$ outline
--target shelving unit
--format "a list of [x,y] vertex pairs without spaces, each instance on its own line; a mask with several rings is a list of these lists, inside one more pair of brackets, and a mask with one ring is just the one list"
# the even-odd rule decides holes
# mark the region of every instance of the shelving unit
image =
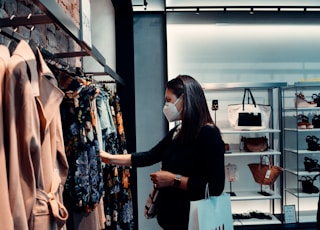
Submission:
[[[319,193],[308,193],[301,191],[303,190],[301,179],[308,176],[312,178],[320,173],[316,171],[310,172],[306,170],[304,163],[306,157],[316,160],[320,160],[320,150],[312,151],[308,150],[308,144],[306,141],[306,136],[316,136],[320,138],[320,128],[312,128],[304,129],[298,128],[299,116],[301,114],[307,116],[310,124],[312,124],[312,117],[316,114],[320,114],[320,107],[302,107],[298,105],[296,95],[301,92],[304,94],[306,101],[312,101],[311,95],[319,93],[320,82],[297,82],[292,85],[283,88],[283,107],[282,111],[283,121],[283,162],[285,170],[284,175],[284,195],[284,205],[295,205],[297,216],[297,222],[301,223],[316,222],[317,205],[319,197]],[[315,187],[319,188],[319,179],[318,179],[312,183]]]
[[81,49],[80,51],[76,51],[61,53],[57,53],[53,54],[55,58],[62,58],[83,57],[88,56],[92,57],[95,61],[101,65],[101,70],[94,72],[87,73],[93,75],[108,75],[119,83],[125,86],[125,82],[107,63],[106,59],[94,44],[88,45],[82,38],[82,29],[77,26],[70,16],[63,11],[56,1],[46,0],[34,0],[33,4],[41,9],[42,13],[38,15],[32,15],[18,16],[14,15],[8,18],[0,18],[0,33],[10,38],[17,40],[29,40],[20,34],[15,32],[11,27],[26,26],[32,26],[42,24],[54,24],[59,27],[67,34],[79,45]]
[[[281,224],[280,220],[276,218],[274,214],[282,212],[282,190],[280,181],[281,177],[271,186],[260,185],[255,182],[248,166],[249,163],[259,162],[262,156],[270,156],[274,165],[281,166],[282,162],[281,143],[282,139],[281,130],[281,114],[278,108],[281,108],[281,87],[287,86],[287,83],[280,82],[274,83],[229,83],[223,84],[207,83],[202,85],[204,89],[208,103],[210,109],[211,100],[219,100],[219,109],[212,114],[225,142],[229,144],[230,150],[225,153],[225,164],[231,163],[237,165],[238,180],[234,182],[229,182],[226,178],[225,192],[236,193],[231,197],[233,214],[243,214],[254,211],[264,213],[271,217],[271,219],[259,219],[255,218],[245,219],[234,219],[234,225],[252,225],[275,224]],[[243,130],[235,130],[230,127],[226,114],[228,104],[236,104],[242,102],[244,88],[250,88],[255,98],[257,104],[267,104],[271,105],[272,111],[269,127],[266,129],[253,131]],[[241,136],[252,137],[267,136],[269,144],[269,150],[262,152],[247,152],[240,149],[240,140]],[[270,195],[262,195],[258,192],[262,190]]]

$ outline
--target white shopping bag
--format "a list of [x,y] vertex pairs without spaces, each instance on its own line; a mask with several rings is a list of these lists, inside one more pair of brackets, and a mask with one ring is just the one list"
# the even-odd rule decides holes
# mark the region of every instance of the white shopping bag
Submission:
[[188,230],[234,230],[233,224],[233,220],[232,216],[231,207],[230,194],[224,193],[219,196],[209,196],[208,187],[207,184],[206,193],[206,198],[201,200],[191,202],[190,205],[189,223]]

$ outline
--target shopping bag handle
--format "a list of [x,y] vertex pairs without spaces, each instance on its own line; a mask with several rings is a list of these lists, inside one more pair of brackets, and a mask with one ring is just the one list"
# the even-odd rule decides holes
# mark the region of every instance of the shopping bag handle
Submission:
[[209,183],[206,183],[205,194],[205,199],[209,199],[210,195],[209,188]]
[[[256,103],[251,91],[249,88],[245,88],[244,91],[243,99],[242,101],[243,109],[244,111],[245,100],[246,94],[248,90],[248,100],[251,96],[251,98],[252,102],[256,108]],[[248,102],[249,104],[249,99]],[[250,97],[249,96],[250,94]]]

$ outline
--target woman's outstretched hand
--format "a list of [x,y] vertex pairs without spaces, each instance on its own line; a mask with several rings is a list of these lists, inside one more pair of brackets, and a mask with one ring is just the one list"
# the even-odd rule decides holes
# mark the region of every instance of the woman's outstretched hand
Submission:
[[131,154],[112,154],[102,150],[100,150],[100,156],[102,161],[107,164],[122,165],[127,166],[131,166]]
[[107,152],[101,150],[100,152],[100,156],[102,161],[103,162],[107,164],[111,164],[111,160],[113,156],[113,155]]

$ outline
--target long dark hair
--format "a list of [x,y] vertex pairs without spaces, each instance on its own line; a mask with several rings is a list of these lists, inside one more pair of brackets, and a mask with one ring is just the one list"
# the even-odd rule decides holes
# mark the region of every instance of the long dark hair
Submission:
[[192,140],[196,139],[201,129],[204,125],[208,124],[215,125],[210,114],[204,93],[204,92],[200,84],[192,77],[188,75],[180,75],[175,78],[169,81],[166,86],[169,89],[171,89],[178,99],[183,94],[183,108],[181,112],[182,126],[177,139],[185,143]]

